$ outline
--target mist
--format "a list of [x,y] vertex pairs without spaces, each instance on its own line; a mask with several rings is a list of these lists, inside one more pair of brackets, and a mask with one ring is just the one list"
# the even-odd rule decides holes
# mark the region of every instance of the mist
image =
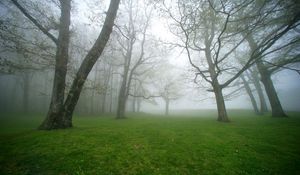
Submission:
[[[211,50],[212,57],[212,64],[205,63],[205,43],[200,43],[206,38],[205,34],[201,35],[202,29],[186,29],[187,21],[178,21],[180,10],[183,20],[188,19],[183,12],[188,9],[193,11],[192,6],[174,8],[172,2],[121,2],[111,36],[102,54],[96,61],[85,82],[78,102],[75,109],[75,113],[87,114],[116,113],[120,110],[120,99],[124,98],[122,105],[125,111],[140,112],[150,112],[165,111],[165,102],[169,97],[169,110],[181,110],[218,109],[211,84],[214,79],[206,73],[211,71],[209,67],[215,67],[218,81],[220,85],[236,74],[244,76],[258,107],[260,104],[259,97],[251,76],[255,72],[259,72],[258,63],[261,59],[266,69],[275,69],[270,76],[283,110],[288,111],[299,111],[300,97],[297,93],[300,87],[298,55],[299,42],[298,21],[294,21],[291,25],[286,17],[282,16],[284,23],[291,28],[283,33],[280,22],[269,27],[262,21],[248,21],[244,24],[262,26],[254,27],[245,36],[242,24],[237,29],[233,28],[235,21],[219,21],[220,29],[215,28],[214,34],[211,42],[215,50]],[[46,114],[50,106],[55,69],[55,47],[43,32],[37,30],[36,26],[29,20],[10,1],[3,1],[1,5],[1,36],[2,40],[1,53],[0,100],[2,113],[12,113],[17,112]],[[64,93],[67,95],[74,77],[84,56],[91,47],[104,20],[106,10],[109,3],[105,2],[106,6],[98,7],[99,2],[93,1],[89,2],[73,1],[71,12],[69,59]],[[222,89],[226,108],[231,109],[246,109],[253,110],[253,105],[240,77],[238,76]],[[41,26],[48,27],[48,31],[53,37],[58,37],[58,28],[54,26],[59,22],[59,10],[57,5],[48,1],[44,7],[37,2],[21,2],[23,6],[37,5],[30,13],[39,22]],[[269,41],[274,43],[260,53],[251,53],[251,47],[247,41],[250,35],[254,40],[264,33],[269,33]],[[236,18],[243,18],[242,11],[258,8],[254,6],[245,7],[235,12]],[[208,16],[198,16],[196,10],[192,17],[200,21],[212,19]],[[263,92],[268,110],[272,110],[267,93]],[[256,82],[264,90],[264,85],[260,80],[262,75],[258,73]],[[48,13],[40,14],[46,7],[52,10]],[[258,46],[263,50],[265,46],[257,39]],[[216,59],[223,59],[222,62],[213,63]],[[207,27],[209,31],[209,22],[202,22]],[[202,12],[213,4],[203,7]],[[275,32],[281,37],[275,39]],[[268,16],[266,20],[272,20],[272,16]],[[195,22],[189,25],[199,25]],[[226,37],[232,35],[231,40]],[[193,44],[186,40],[193,40]],[[236,30],[235,33],[229,30]],[[192,33],[197,32],[198,36]],[[237,10],[232,7],[232,11]]]
[[232,1],[220,0],[45,0],[1,0],[0,5],[0,174],[147,174],[299,174],[300,146],[300,10],[300,4],[294,0],[238,0]]

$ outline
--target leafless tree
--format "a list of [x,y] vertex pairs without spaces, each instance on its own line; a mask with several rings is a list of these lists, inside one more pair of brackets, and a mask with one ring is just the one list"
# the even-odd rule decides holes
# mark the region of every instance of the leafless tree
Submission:
[[122,23],[119,18],[120,25],[117,26],[117,41],[121,48],[121,54],[124,59],[121,86],[119,91],[117,111],[116,118],[118,119],[125,118],[126,103],[129,95],[134,75],[137,73],[138,68],[147,63],[152,56],[151,54],[147,54],[145,50],[147,37],[147,31],[149,27],[151,18],[152,11],[152,7],[147,7],[147,5],[134,0],[124,2],[124,14],[126,14],[125,24]]

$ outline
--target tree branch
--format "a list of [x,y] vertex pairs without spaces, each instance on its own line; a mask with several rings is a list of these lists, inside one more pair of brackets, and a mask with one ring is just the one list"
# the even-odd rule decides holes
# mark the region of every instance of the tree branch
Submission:
[[35,26],[47,36],[48,36],[57,46],[58,42],[57,38],[56,38],[44,27],[33,17],[29,14],[27,10],[19,4],[17,0],[11,0],[16,7],[33,23],[34,23]]

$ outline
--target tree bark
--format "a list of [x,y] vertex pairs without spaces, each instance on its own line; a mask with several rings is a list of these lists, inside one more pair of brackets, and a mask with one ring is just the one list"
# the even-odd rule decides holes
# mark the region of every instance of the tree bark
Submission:
[[40,126],[39,129],[43,129],[47,130],[52,129],[69,127],[68,125],[66,126],[63,120],[62,113],[61,113],[63,108],[65,88],[65,83],[67,71],[68,56],[69,46],[69,37],[70,39],[69,32],[70,20],[71,0],[61,0],[61,12],[59,32],[57,47],[56,52],[56,57],[55,72],[53,84],[51,101],[47,116],[46,118]]
[[241,75],[241,78],[242,80],[247,93],[251,101],[251,103],[253,107],[255,114],[259,115],[261,114],[259,110],[258,109],[257,103],[250,87],[248,83],[243,75]]
[[218,116],[217,120],[221,122],[228,122],[230,121],[228,117],[225,104],[223,95],[222,90],[222,89],[219,84],[217,80],[216,79],[214,85],[213,83],[213,88],[216,100],[218,112]]

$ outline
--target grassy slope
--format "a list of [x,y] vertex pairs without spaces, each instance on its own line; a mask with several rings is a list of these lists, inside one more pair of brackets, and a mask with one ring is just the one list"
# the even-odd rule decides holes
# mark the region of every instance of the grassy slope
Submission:
[[260,117],[244,112],[238,115],[232,112],[232,123],[219,123],[212,117],[165,117],[141,115],[131,115],[125,120],[116,120],[110,117],[76,117],[74,121],[75,128],[65,130],[47,131],[39,131],[35,130],[42,118],[34,117],[13,119],[9,120],[5,119],[0,119],[0,174],[135,174],[259,174],[300,174],[300,116],[293,115],[288,119],[273,119],[266,116]]

